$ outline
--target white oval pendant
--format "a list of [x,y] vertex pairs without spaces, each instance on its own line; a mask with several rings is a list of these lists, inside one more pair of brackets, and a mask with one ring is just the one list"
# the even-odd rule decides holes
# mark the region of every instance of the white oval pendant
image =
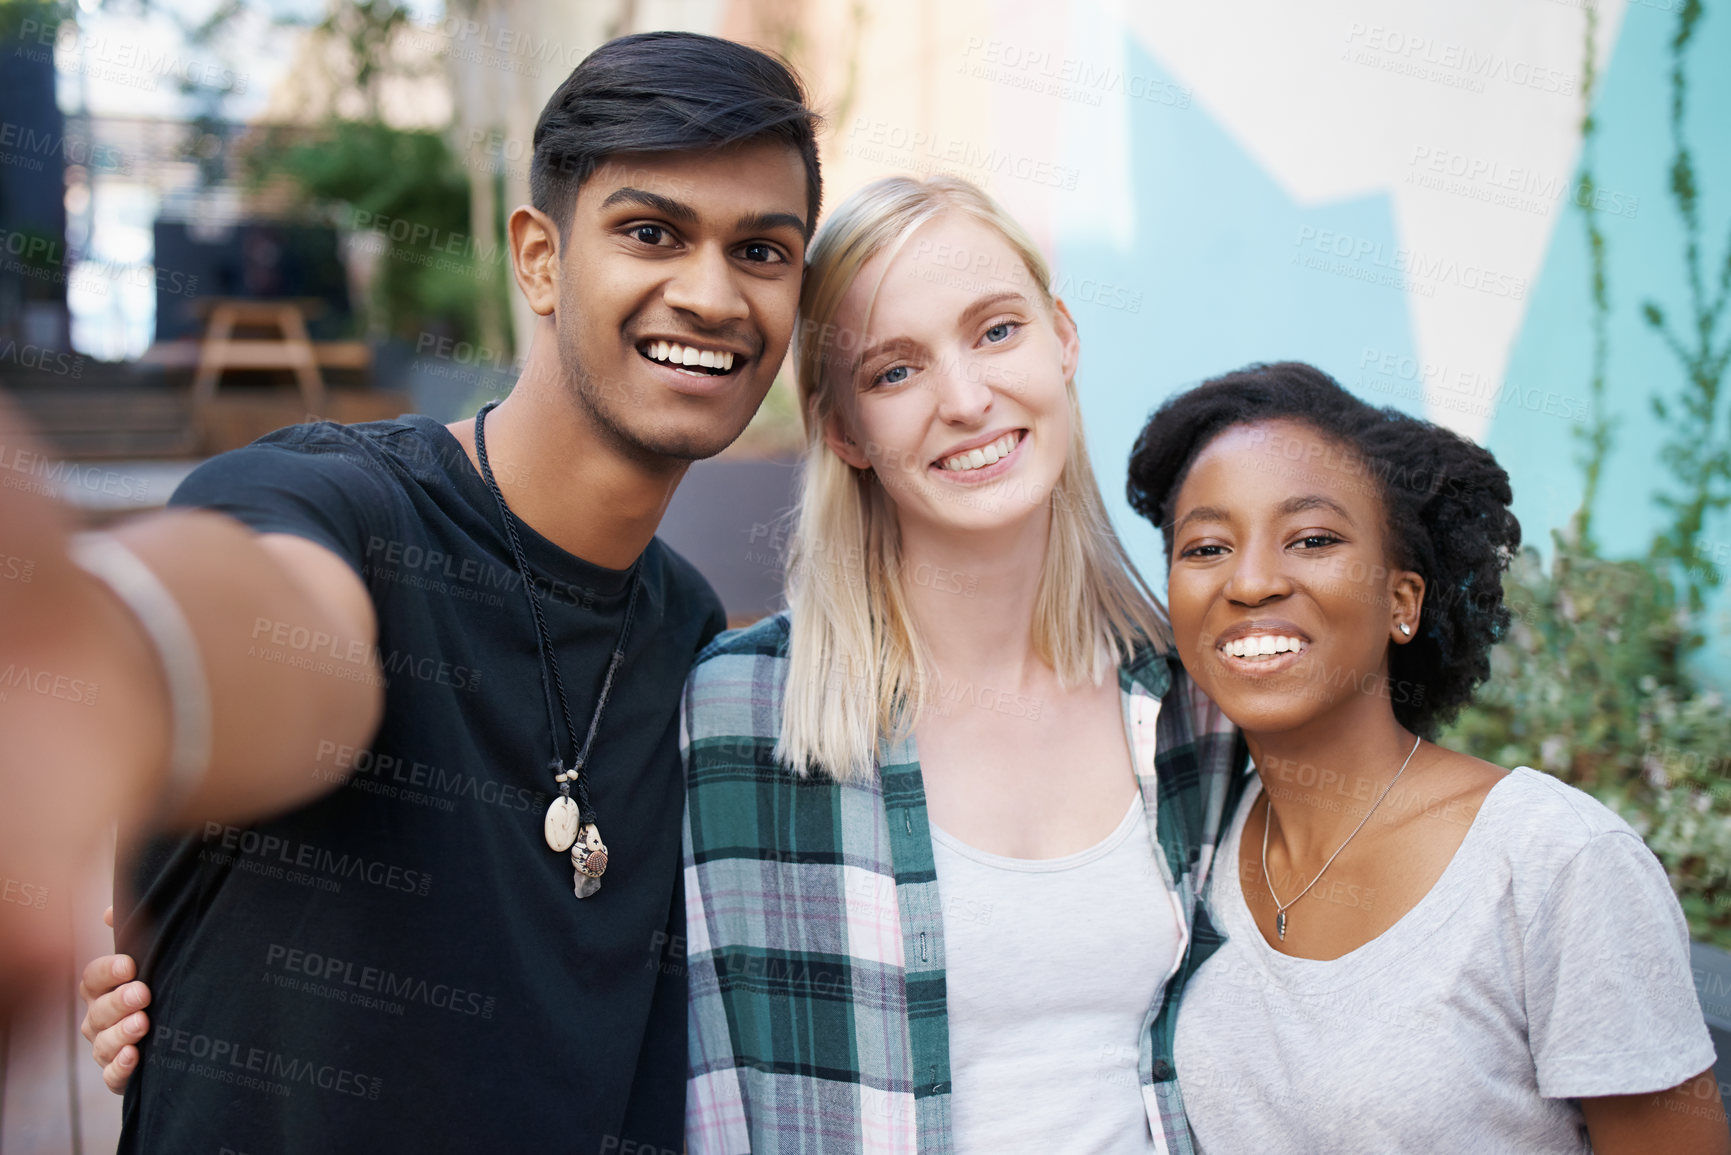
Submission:
[[564,853],[575,843],[579,827],[579,807],[569,796],[561,795],[554,799],[547,812],[544,821],[544,835],[547,843],[554,852]]

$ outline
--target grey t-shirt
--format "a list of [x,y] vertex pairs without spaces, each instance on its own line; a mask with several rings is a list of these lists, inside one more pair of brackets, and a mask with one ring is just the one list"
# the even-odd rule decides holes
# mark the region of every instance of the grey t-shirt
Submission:
[[1629,826],[1596,799],[1545,774],[1522,767],[1493,786],[1451,862],[1428,894],[1387,932],[1337,960],[1288,958],[1271,948],[1249,915],[1237,870],[1239,838],[1259,788],[1247,789],[1213,878],[1210,907],[1228,940],[1189,982],[1179,1016],[1175,1053],[1180,1088],[1202,1152],[1215,1153],[1468,1151],[1478,1155],[1590,1152],[1577,1098],[1651,1092],[1674,1086],[1712,1066],[1714,1054],[1692,982],[1686,924],[1661,866]]

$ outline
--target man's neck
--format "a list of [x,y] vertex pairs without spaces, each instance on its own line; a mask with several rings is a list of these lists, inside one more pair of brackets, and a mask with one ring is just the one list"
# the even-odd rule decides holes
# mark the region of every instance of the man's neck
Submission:
[[[522,374],[511,395],[488,414],[484,428],[492,473],[514,517],[563,550],[593,564],[612,569],[628,568],[649,544],[689,462],[648,462],[631,456],[603,434],[564,380],[549,340],[535,341]],[[472,419],[447,426],[479,469]]]

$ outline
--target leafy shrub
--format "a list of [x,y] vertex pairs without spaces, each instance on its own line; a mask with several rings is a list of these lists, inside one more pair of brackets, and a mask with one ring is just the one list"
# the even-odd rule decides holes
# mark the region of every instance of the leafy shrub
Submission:
[[440,133],[402,130],[371,121],[332,121],[310,141],[302,135],[282,140],[269,133],[250,155],[249,171],[258,184],[287,177],[311,209],[341,206],[336,223],[350,230],[365,250],[377,254],[369,311],[376,331],[410,340],[428,328],[471,341],[478,336],[478,315],[487,294],[503,298],[508,283],[503,246],[495,240],[470,236],[468,176]]
[[1598,797],[1633,826],[1665,866],[1695,938],[1731,949],[1731,715],[1721,694],[1692,676],[1683,659],[1702,639],[1665,569],[1648,560],[1604,560],[1578,553],[1561,539],[1548,572],[1535,551],[1523,551],[1505,577],[1505,595],[1514,618],[1509,635],[1493,652],[1493,677],[1443,737],[1444,744],[1501,765],[1538,767]]

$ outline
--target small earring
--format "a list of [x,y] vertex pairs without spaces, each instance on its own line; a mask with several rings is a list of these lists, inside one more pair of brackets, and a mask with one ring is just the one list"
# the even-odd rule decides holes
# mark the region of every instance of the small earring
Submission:
[[1410,626],[1406,622],[1398,623],[1398,627],[1403,635],[1410,637],[1412,633]]

